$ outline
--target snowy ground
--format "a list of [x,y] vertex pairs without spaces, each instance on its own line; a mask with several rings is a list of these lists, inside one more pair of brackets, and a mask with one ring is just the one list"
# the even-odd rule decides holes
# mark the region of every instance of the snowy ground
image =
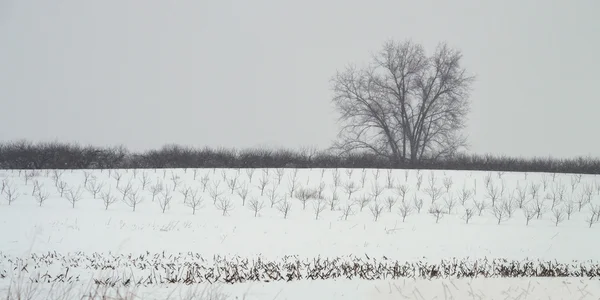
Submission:
[[[597,265],[600,260],[598,218],[600,214],[600,177],[587,175],[411,170],[314,170],[274,169],[264,170],[179,169],[175,170],[32,171],[0,170],[0,255],[0,271],[10,269],[15,259],[56,251],[65,256],[116,253],[138,255],[145,253],[195,253],[209,260],[215,255],[276,260],[288,255],[310,260],[318,256],[331,258],[350,255],[404,261],[425,261],[436,264],[442,259],[504,258],[510,260],[539,259],[570,263],[575,260]],[[398,285],[408,299],[457,299],[496,299],[549,299],[578,299],[598,299],[600,293],[599,280],[574,278],[478,279],[347,281],[340,280],[254,283],[241,283],[222,287],[229,295],[241,297],[249,289],[246,299],[297,299],[311,297],[326,299],[392,299]],[[94,277],[92,271],[72,267],[69,272],[80,276],[82,281]],[[8,287],[12,275],[0,280],[0,285]],[[299,198],[312,193],[321,194],[308,197],[305,206]],[[49,269],[55,275],[65,271],[55,266]],[[153,199],[152,190],[159,186],[164,187]],[[106,210],[105,199],[115,200]],[[402,209],[409,211],[403,223]],[[155,287],[140,287],[140,293]],[[264,207],[256,213],[252,206],[260,206]],[[474,214],[466,223],[468,211]],[[471,287],[479,293],[468,294]],[[283,216],[287,203],[288,215]],[[193,203],[198,204],[193,215]],[[530,291],[527,298],[523,291]]]

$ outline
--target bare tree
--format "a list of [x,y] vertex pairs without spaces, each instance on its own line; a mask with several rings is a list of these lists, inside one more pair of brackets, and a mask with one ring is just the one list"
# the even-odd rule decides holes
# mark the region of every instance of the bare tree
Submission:
[[366,169],[362,169],[360,181],[361,183],[361,187],[364,188],[365,188],[365,186],[367,175]]
[[405,161],[416,162],[426,157],[434,159],[451,156],[466,144],[466,138],[460,133],[465,127],[466,117],[469,111],[469,98],[470,88],[474,80],[461,65],[462,54],[459,50],[451,49],[446,43],[440,43],[434,53],[428,57],[422,46],[410,41],[400,43],[389,41],[383,47],[382,51],[374,57],[372,65],[364,69],[349,67],[343,72],[339,72],[332,78],[334,95],[333,102],[341,114],[340,121],[343,125],[335,148],[343,151],[366,150],[394,161]]
[[298,183],[297,178],[297,170],[299,169],[294,169],[290,175],[288,175],[288,181],[289,197],[293,197],[295,191]]
[[277,210],[283,214],[284,219],[287,219],[287,217],[292,207],[292,203],[286,198],[283,199],[283,200],[279,202],[276,208]]
[[303,211],[304,209],[305,211],[308,200],[315,198],[316,192],[313,190],[309,188],[299,187],[297,191],[296,192],[295,197],[301,202],[303,206]]
[[417,213],[420,213],[423,206],[423,200],[417,197],[416,192],[415,195],[413,197],[413,202],[414,206],[417,211]]
[[248,168],[247,167],[246,172],[248,179],[248,183],[252,183],[253,176],[255,172],[255,169],[253,168]]
[[92,174],[90,173],[92,172],[87,171],[83,171],[84,177],[84,181],[83,185],[84,187],[87,186],[88,182],[89,181]]
[[163,191],[164,189],[163,183],[160,180],[150,187],[150,191],[152,196],[152,202],[154,202],[157,195]]
[[66,192],[66,197],[68,201],[72,204],[72,208],[75,208],[76,204],[76,203],[80,201],[82,196],[81,188],[82,187],[78,186],[77,190],[73,190],[73,188],[72,188],[67,191]]
[[372,185],[371,186],[371,192],[370,194],[375,202],[379,199],[378,198],[384,191],[383,187],[381,187],[377,181],[374,181]]
[[558,206],[557,206],[553,208],[552,207],[553,219],[555,223],[555,226],[558,226],[559,223],[563,221],[565,216],[565,212],[563,208]]
[[517,208],[516,202],[514,197],[511,194],[507,199],[505,198],[500,204],[501,208],[505,211],[507,219],[513,218],[512,217]]
[[480,199],[482,200],[474,200],[474,205],[478,212],[478,216],[482,216],[484,210],[489,207],[487,201],[486,203],[485,199]]
[[490,183],[486,188],[487,195],[486,195],[488,200],[489,198],[491,201],[491,206],[494,207],[495,207],[496,202],[500,197],[499,189],[492,183]]
[[378,201],[374,201],[372,205],[369,208],[370,211],[374,218],[374,221],[378,221],[379,218],[384,209],[384,205],[381,205]]
[[237,194],[242,200],[242,206],[245,206],[245,203],[249,193],[249,188],[248,184],[240,184],[237,190]]
[[522,188],[517,184],[516,190],[515,191],[516,197],[516,201],[517,207],[522,209],[527,202],[527,197],[526,199],[527,193],[527,186],[524,187],[526,188]]
[[387,171],[386,178],[386,183],[387,183],[386,187],[387,189],[391,189],[394,188],[395,184],[395,181],[393,175],[392,169],[388,169]]
[[138,190],[132,190],[127,194],[127,198],[123,200],[127,205],[131,207],[133,212],[137,211],[136,210],[137,205],[142,202],[143,202],[144,198],[140,195]]
[[405,199],[408,192],[408,186],[404,184],[398,184],[396,187],[395,191],[397,195],[398,195],[401,197],[401,201],[404,202],[405,202]]
[[417,189],[419,192],[423,181],[423,175],[421,174],[417,174],[417,181],[416,183]]
[[[330,211],[334,211],[336,208],[339,202],[339,197],[337,193],[337,192],[334,191],[331,196],[332,197],[327,197],[327,202],[329,205]],[[318,199],[323,199],[319,197],[318,197]]]
[[565,207],[564,205],[566,216],[567,214],[567,220],[570,220],[570,218],[573,213],[575,209],[575,203],[572,201],[570,200],[565,202]]
[[444,209],[437,204],[439,203],[435,203],[431,205],[428,212],[433,216],[436,218],[436,222],[437,224],[442,217],[443,217],[444,213]]
[[526,205],[522,207],[523,212],[526,219],[526,225],[527,227],[529,223],[536,215],[536,209],[534,205]]
[[344,183],[344,189],[348,196],[348,199],[350,199],[353,193],[354,193],[359,190],[359,188],[357,184],[354,181],[350,180]]
[[[269,180],[268,173],[264,173],[263,171],[262,175],[263,174],[261,178],[259,180],[258,188],[259,188],[261,192],[261,196],[265,195],[264,194],[264,191],[266,187],[269,183]],[[267,170],[269,169],[264,169]]]
[[398,211],[400,215],[402,218],[402,222],[405,222],[406,217],[412,213],[414,209],[414,207],[407,202],[401,202],[399,206]]
[[102,189],[104,185],[103,183],[98,183],[95,179],[89,181],[87,186],[85,186],[85,187],[90,194],[91,194],[94,199],[97,199],[97,195],[99,194]]
[[315,215],[315,220],[318,220],[322,212],[326,209],[327,205],[326,201],[323,199],[317,199],[312,203],[313,209],[313,211]]
[[433,204],[441,197],[443,192],[442,188],[438,187],[428,187],[425,189],[425,193],[430,197],[431,201],[432,205]]
[[271,204],[270,207],[273,208],[280,200],[279,196],[277,193],[275,188],[270,188],[272,189],[267,190],[267,196]]
[[123,175],[122,173],[118,171],[114,171],[113,176],[113,177],[116,181],[116,187],[119,188],[119,185]]
[[538,197],[534,199],[533,203],[536,214],[536,218],[539,219],[540,219],[547,209],[544,199],[541,199]]
[[188,207],[192,208],[193,215],[195,215],[196,210],[202,206],[203,201],[204,201],[202,197],[199,193],[198,189],[195,189],[190,193],[189,200],[186,204]]
[[[170,188],[166,188],[161,192],[159,197],[158,198],[158,202],[159,206],[161,209],[162,213],[166,213],[165,212],[170,206],[170,205],[172,198],[171,192]],[[185,205],[186,204],[188,202],[184,201]]]
[[356,200],[356,201],[359,205],[361,213],[362,212],[364,208],[368,206],[368,205],[372,200],[372,198],[367,195],[363,195]]
[[173,191],[176,191],[177,188],[180,182],[181,182],[180,177],[181,176],[176,175],[172,170],[171,172],[171,180],[173,184]]
[[36,200],[36,201],[39,205],[41,207],[45,201],[49,198],[49,193],[47,192],[43,192],[40,187],[40,189],[38,189],[36,194],[34,196]]
[[259,212],[264,208],[264,201],[259,201],[259,199],[255,197],[252,197],[249,202],[249,207],[254,213],[254,217],[257,217]]
[[597,215],[596,211],[594,209],[590,209],[588,216],[586,219],[587,224],[588,222],[589,228],[591,228],[593,224],[597,223],[596,215]]
[[215,181],[211,187],[209,189],[209,193],[211,197],[213,200],[213,204],[215,204],[216,206],[218,198],[225,192],[219,188],[221,181]]
[[[142,174],[140,181],[142,186],[142,190],[145,190],[147,185],[150,184],[151,181],[149,176],[148,175],[148,174],[145,170]],[[196,171],[195,169],[194,171]]]
[[232,209],[233,211],[233,205],[231,199],[228,197],[220,197],[218,202],[215,204],[216,208],[222,211],[222,216],[230,215],[229,214],[229,213]]
[[126,186],[122,187],[117,186],[117,190],[122,194],[122,200],[125,201],[126,199],[126,198],[132,190],[132,186],[131,181],[129,181]]
[[[393,196],[388,196],[385,198],[385,202],[388,209],[388,212],[391,212],[393,207],[396,203],[398,199],[399,198],[397,198]],[[407,201],[403,201],[400,203],[404,203]]]
[[451,214],[452,212],[452,211],[456,205],[456,200],[454,196],[450,194],[448,194],[444,199],[445,205],[444,209],[445,208],[447,212],[447,214]]
[[200,180],[202,187],[202,191],[205,192],[209,182],[210,182],[210,174],[207,172]]
[[341,218],[343,218],[343,220],[347,220],[349,216],[354,215],[353,205],[352,204],[348,204],[346,205],[341,208],[342,214]]
[[108,211],[109,206],[116,202],[117,200],[117,198],[111,194],[111,188],[109,187],[106,192],[102,192],[100,196],[103,201],[103,203],[106,211],[107,209]]
[[451,176],[449,176],[444,178],[443,184],[446,190],[446,193],[450,193],[449,192],[453,184],[453,180]]
[[540,183],[536,184],[531,184],[530,187],[530,193],[531,197],[533,200],[537,200],[539,196]]
[[500,225],[501,222],[507,219],[507,214],[504,208],[501,205],[491,206],[491,210],[494,216],[497,220],[497,224]]
[[474,211],[475,212],[473,208],[469,208],[465,207],[465,209],[462,219],[463,217],[463,221],[464,219],[467,225],[471,219],[474,215]]
[[66,182],[61,180],[56,185],[58,191],[61,198],[63,197],[65,192],[67,189],[67,184]]
[[461,193],[460,192],[458,198],[462,206],[465,206],[467,201],[473,197],[473,191],[466,188],[466,186],[463,186]]
[[280,185],[282,180],[285,173],[285,169],[281,168],[277,168],[275,171],[276,181],[277,179],[277,185]]

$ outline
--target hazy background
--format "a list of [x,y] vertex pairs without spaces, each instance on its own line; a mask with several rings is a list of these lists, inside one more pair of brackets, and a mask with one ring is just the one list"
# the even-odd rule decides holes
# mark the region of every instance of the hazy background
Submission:
[[327,1],[222,1],[114,0],[90,1],[0,0],[0,140],[27,139],[34,141],[76,141],[100,146],[123,144],[132,150],[156,148],[168,143],[197,146],[244,148],[258,146],[294,148],[313,145],[321,148],[329,146],[337,133],[336,116],[330,101],[329,78],[348,63],[364,63],[389,37],[401,41],[408,38],[423,44],[431,51],[438,42],[445,41],[464,52],[464,66],[479,77],[473,88],[469,133],[472,152],[528,156],[553,156],[600,155],[597,115],[600,111],[600,17],[600,0],[562,1],[367,1],[361,0]]

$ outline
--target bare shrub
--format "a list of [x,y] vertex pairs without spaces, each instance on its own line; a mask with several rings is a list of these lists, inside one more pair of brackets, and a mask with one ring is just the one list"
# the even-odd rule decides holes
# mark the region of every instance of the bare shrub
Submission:
[[297,169],[294,169],[294,171],[292,173],[288,175],[288,183],[289,197],[293,197],[295,191],[298,183],[297,176]]
[[196,189],[190,192],[189,201],[185,204],[192,209],[193,215],[195,215],[196,210],[202,207],[203,199],[201,195],[200,196],[199,191],[200,190]]
[[[172,199],[171,191],[169,187],[167,186],[160,194],[158,198],[158,203],[162,213],[165,213],[168,208],[169,210]],[[184,200],[184,204],[187,204],[186,200],[185,202]],[[187,194],[186,197],[187,199]]]
[[220,197],[215,206],[218,209],[222,212],[222,216],[230,215],[229,214],[232,209],[233,211],[233,205],[231,199],[228,197]]
[[415,208],[407,202],[401,202],[398,209],[399,214],[402,218],[402,222],[405,222],[406,217],[411,214],[414,210]]
[[377,201],[379,196],[383,193],[384,190],[383,187],[381,187],[377,181],[376,182],[375,180],[371,186],[371,192],[370,194],[375,202]]
[[505,211],[507,219],[507,220],[512,218],[517,208],[516,202],[514,197],[511,194],[507,199],[503,200],[500,204],[501,208]]
[[436,221],[436,223],[439,223],[439,220],[443,217],[444,213],[445,210],[436,203],[435,203],[431,205],[428,212],[433,216],[435,217]]
[[537,200],[539,196],[539,194],[540,184],[533,184],[533,182],[530,186],[530,188],[529,192],[533,200]]
[[123,174],[120,172],[116,171],[115,170],[113,174],[112,172],[113,179],[117,180],[116,181],[116,187],[119,188],[120,184]]
[[276,207],[278,211],[282,213],[285,220],[287,217],[292,207],[292,203],[286,198],[283,199],[283,200],[278,203]]
[[552,209],[560,202],[561,198],[564,198],[564,194],[565,190],[564,186],[560,184],[558,184],[553,186],[549,194],[546,195],[546,199],[551,201],[551,209]]
[[527,185],[523,188],[521,188],[517,183],[516,191],[515,189],[515,194],[516,204],[518,208],[522,209],[527,203]]
[[72,188],[67,191],[66,192],[66,197],[68,201],[72,204],[72,208],[75,208],[76,204],[76,203],[80,201],[82,197],[81,187],[79,185],[78,188],[75,190],[72,189]]
[[253,211],[254,213],[254,217],[257,217],[259,212],[264,208],[264,201],[259,201],[259,199],[255,197],[254,197],[250,199],[249,204],[249,209]]
[[566,216],[567,214],[567,219],[570,220],[570,218],[573,213],[575,209],[575,203],[572,201],[570,200],[565,202],[565,207],[564,205]]

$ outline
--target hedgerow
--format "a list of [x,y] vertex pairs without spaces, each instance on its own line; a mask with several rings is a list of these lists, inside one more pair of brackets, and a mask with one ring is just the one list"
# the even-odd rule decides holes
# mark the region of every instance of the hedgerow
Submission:
[[600,159],[586,158],[582,157],[569,159],[539,158],[522,158],[502,156],[461,154],[449,159],[439,160],[423,160],[417,163],[397,162],[366,153],[340,155],[326,151],[304,151],[253,149],[238,150],[234,149],[200,149],[175,145],[169,145],[157,150],[152,150],[140,153],[133,153],[122,147],[98,147],[54,142],[35,144],[25,141],[0,144],[0,169],[79,169],[166,168],[371,168],[394,169],[434,169],[530,172],[542,172],[596,174],[600,174]]

